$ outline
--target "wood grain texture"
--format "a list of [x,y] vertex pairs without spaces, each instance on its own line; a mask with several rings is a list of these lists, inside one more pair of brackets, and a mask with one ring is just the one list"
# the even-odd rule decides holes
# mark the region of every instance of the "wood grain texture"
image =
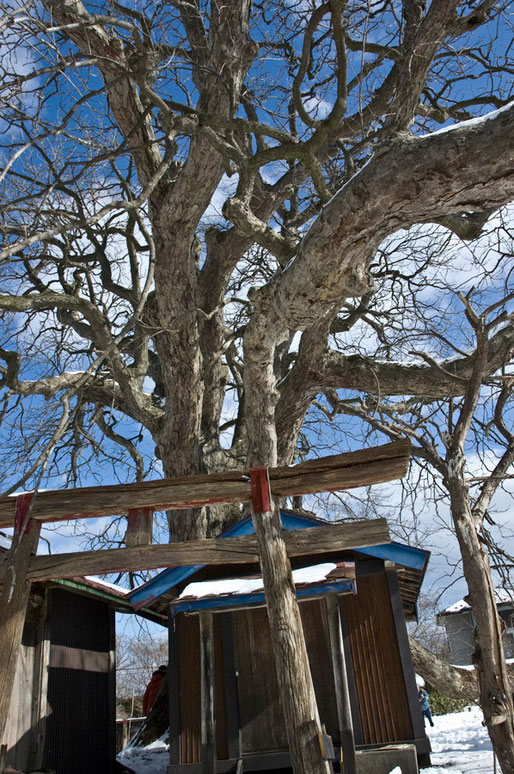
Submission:
[[305,641],[286,546],[277,505],[272,511],[252,515],[259,544],[261,568],[265,591],[270,628],[271,640],[285,721],[292,766],[295,774],[328,774],[332,770],[330,764],[324,760],[319,743],[321,727]]
[[201,680],[201,734],[202,756],[202,774],[216,774],[216,730],[215,707],[215,668],[213,616],[212,612],[203,612],[199,615],[200,635],[200,658]]
[[[135,570],[152,569],[176,565],[187,566],[194,564],[234,564],[260,560],[256,535],[249,535],[229,538],[219,538],[168,544],[93,551],[34,556],[30,559],[27,576],[31,582],[60,578]],[[284,531],[283,534],[288,556],[316,554],[382,544],[390,541],[386,519],[376,519],[335,525],[326,525],[298,530]]]
[[[126,515],[130,509],[184,509],[216,503],[248,502],[252,494],[247,471],[231,471],[224,473],[207,474],[129,484],[37,492],[30,516],[39,521],[55,521],[98,516]],[[400,441],[381,446],[309,461],[294,466],[270,468],[270,486],[273,496],[282,497],[357,487],[392,480],[403,476],[406,472],[410,450],[409,441]],[[13,526],[17,498],[2,496],[0,500],[0,527]]]
[[343,603],[349,633],[363,735],[363,744],[379,744],[413,740],[413,729],[406,692],[402,666],[386,578],[385,574],[357,577],[358,593],[355,597],[345,596]]
[[0,568],[0,576],[3,580],[0,596],[1,623],[0,630],[0,692],[0,745],[2,743],[9,712],[12,691],[14,683],[17,663],[20,652],[22,635],[30,591],[30,583],[26,577],[31,555],[37,550],[41,525],[29,518],[28,533],[22,535],[19,544],[14,544],[12,548],[7,552]]

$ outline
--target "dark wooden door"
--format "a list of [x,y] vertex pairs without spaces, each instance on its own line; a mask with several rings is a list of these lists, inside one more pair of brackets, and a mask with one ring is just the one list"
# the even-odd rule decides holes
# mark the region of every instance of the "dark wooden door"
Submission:
[[242,741],[242,752],[246,754],[287,749],[287,739],[274,660],[272,652],[269,624],[266,607],[235,612],[233,618],[238,682],[239,707]]

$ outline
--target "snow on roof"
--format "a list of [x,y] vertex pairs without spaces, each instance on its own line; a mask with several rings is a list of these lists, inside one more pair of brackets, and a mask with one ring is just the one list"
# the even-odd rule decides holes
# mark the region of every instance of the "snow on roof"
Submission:
[[[248,594],[263,589],[262,577],[255,577],[251,578],[237,578],[194,582],[185,587],[178,599],[189,597],[200,598],[233,594]],[[303,568],[293,571],[293,580],[296,585],[319,582],[326,579],[329,574],[338,567],[335,563],[324,563]]]
[[457,613],[463,610],[470,609],[470,605],[462,599],[461,599],[438,614],[439,615],[443,615]]
[[83,580],[89,585],[97,587],[102,588],[107,591],[114,592],[120,596],[124,596],[128,593],[128,589],[121,587],[109,582],[94,576],[83,576]]
[[[444,610],[437,614],[441,616],[449,615],[461,612],[465,610],[470,610],[471,608],[470,604],[465,599],[461,599]],[[495,589],[495,598],[497,604],[508,603],[514,602],[514,598],[513,594],[502,588]]]

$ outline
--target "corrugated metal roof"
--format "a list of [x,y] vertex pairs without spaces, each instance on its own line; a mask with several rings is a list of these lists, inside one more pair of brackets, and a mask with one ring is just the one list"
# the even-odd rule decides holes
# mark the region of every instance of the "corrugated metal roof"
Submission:
[[[167,568],[153,578],[127,594],[127,598],[137,611],[142,606],[150,605],[171,589],[182,583],[204,567],[204,565],[193,565],[186,567],[182,566]],[[421,584],[428,560],[429,552],[394,542],[386,544],[353,549],[356,553],[390,561],[413,570],[418,578],[417,593]],[[333,523],[324,520],[282,509],[281,514],[282,525],[285,530],[307,528],[315,526],[320,526]],[[252,519],[248,516],[223,533],[221,537],[229,537],[252,534],[254,530]],[[415,607],[415,600],[409,604]]]

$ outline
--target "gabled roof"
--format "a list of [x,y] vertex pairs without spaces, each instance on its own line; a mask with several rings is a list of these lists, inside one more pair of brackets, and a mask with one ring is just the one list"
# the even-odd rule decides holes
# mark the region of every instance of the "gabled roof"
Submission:
[[[429,552],[391,541],[390,543],[353,549],[355,553],[393,562],[407,569],[410,587],[412,587],[403,601],[412,612],[417,598],[428,560]],[[165,569],[152,579],[127,594],[127,598],[136,610],[153,603],[172,588],[177,586],[202,569],[205,565],[192,565],[186,567],[182,566]],[[332,523],[317,518],[283,509],[280,511],[283,530],[299,529],[325,525]],[[223,533],[221,537],[230,537],[253,534],[254,530],[252,519],[248,516]]]
[[[471,610],[471,607],[468,601],[461,599],[437,614],[437,618],[449,616]],[[497,606],[514,606],[514,595],[510,592],[502,588],[494,590],[495,599]]]

